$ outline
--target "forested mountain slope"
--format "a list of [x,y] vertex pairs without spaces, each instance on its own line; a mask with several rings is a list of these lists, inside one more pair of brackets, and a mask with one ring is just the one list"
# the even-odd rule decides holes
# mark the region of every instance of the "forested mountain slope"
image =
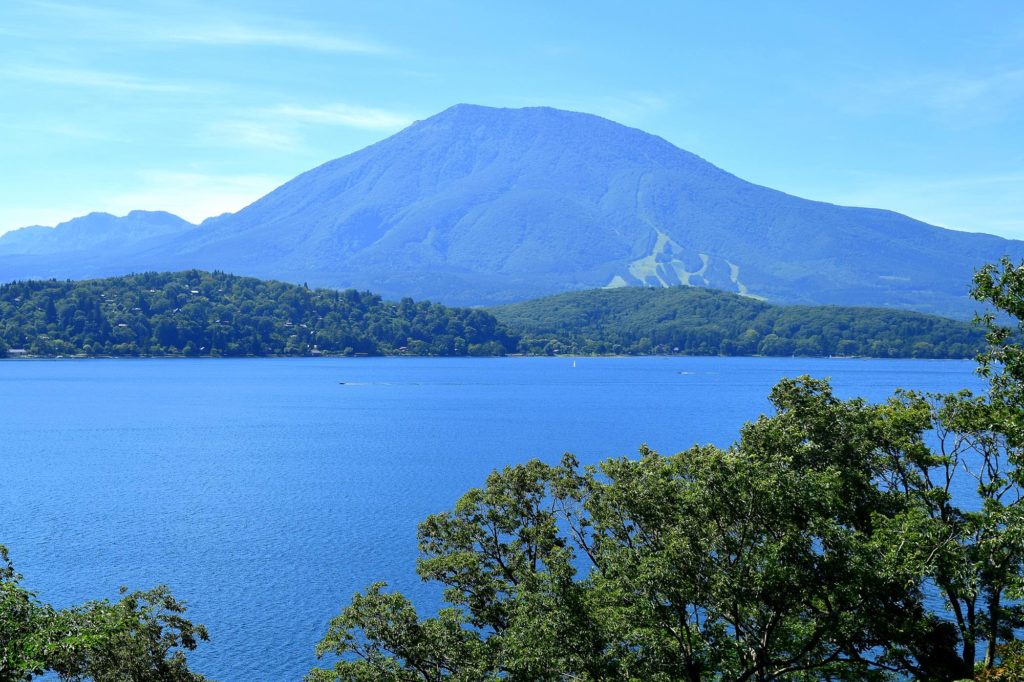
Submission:
[[225,356],[300,355],[323,353],[379,355],[400,352],[427,355],[503,354],[515,349],[515,340],[486,312],[404,299],[397,303],[386,302],[373,293],[353,291],[312,290],[302,286],[195,270],[176,273],[151,273],[77,282],[41,281],[17,282],[0,286],[0,346],[22,349],[34,355],[155,355],[172,354]]
[[669,353],[743,355],[850,355],[880,357],[974,357],[983,344],[983,332],[968,323],[907,311],[867,308],[824,306],[775,306],[735,294],[691,287],[636,288],[574,292],[489,309],[502,322],[523,336],[519,347],[536,353],[552,347],[583,353]]

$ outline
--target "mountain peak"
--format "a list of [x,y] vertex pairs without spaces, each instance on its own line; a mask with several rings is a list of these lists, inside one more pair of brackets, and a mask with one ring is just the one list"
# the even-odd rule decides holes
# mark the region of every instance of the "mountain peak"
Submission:
[[590,113],[544,106],[508,107],[497,107],[467,103],[458,103],[418,123],[441,122],[462,125],[477,123],[516,123],[538,127],[555,125],[560,126],[570,123],[583,128],[594,126],[610,128],[623,131],[631,131],[650,138],[661,139],[656,136],[597,115]]
[[[841,207],[803,199],[747,182],[656,136],[591,114],[542,107],[502,108],[460,103],[366,148],[303,173],[242,210],[204,222],[202,229],[189,229],[112,254],[108,245],[32,272],[59,277],[103,275],[145,270],[215,269],[320,286],[368,289],[393,297],[429,298],[452,304],[494,304],[576,289],[621,286],[706,286],[778,302],[876,305],[968,316],[974,307],[966,293],[974,268],[1005,255],[1024,256],[1024,243],[940,229],[891,212]],[[14,264],[0,260],[0,272],[22,277]]]

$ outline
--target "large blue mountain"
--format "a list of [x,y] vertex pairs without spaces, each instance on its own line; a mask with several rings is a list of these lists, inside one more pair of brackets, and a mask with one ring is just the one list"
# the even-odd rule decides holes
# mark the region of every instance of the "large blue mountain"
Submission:
[[778,302],[853,304],[906,308],[963,317],[973,308],[966,294],[974,268],[1003,256],[1024,257],[1024,242],[939,228],[890,211],[847,207],[806,200],[747,182],[655,136],[591,115],[545,108],[505,109],[457,105],[369,147],[306,172],[242,210],[156,240],[144,240],[110,254],[101,249],[71,257],[38,255],[18,261],[0,254],[0,281],[27,276],[86,277],[142,270],[211,269],[323,286],[367,288],[391,297],[429,298],[452,304],[495,304],[568,290],[608,286],[689,284],[729,290]]

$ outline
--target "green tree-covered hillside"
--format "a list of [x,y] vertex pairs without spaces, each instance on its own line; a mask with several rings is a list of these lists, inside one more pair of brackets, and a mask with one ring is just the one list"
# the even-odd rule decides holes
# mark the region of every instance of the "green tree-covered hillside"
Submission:
[[739,355],[800,356],[850,355],[880,357],[971,358],[980,350],[984,335],[970,324],[934,316],[898,310],[831,306],[775,306],[744,296],[694,287],[654,288],[625,288],[572,292],[489,309],[502,322],[522,336],[520,351],[540,354],[557,348],[561,352],[635,354],[666,353]]
[[668,354],[803,356],[848,355],[879,357],[961,358],[974,356],[981,349],[982,333],[967,323],[911,312],[884,309],[771,305],[735,294],[692,287],[595,290],[568,293],[491,309],[466,309],[404,299],[395,304],[369,292],[327,290],[225,274],[193,270],[176,273],[148,273],[88,281],[25,281],[0,286],[0,358],[11,348],[37,356],[76,355],[131,355],[246,356],[329,354],[498,355],[509,353]]
[[86,281],[20,281],[0,287],[0,348],[23,349],[34,355],[153,355],[172,354],[224,356],[306,355],[314,352],[375,355],[402,352],[423,355],[503,354],[515,349],[515,341],[490,313],[404,299],[397,303],[386,302],[373,293],[314,289],[279,282],[192,270],[178,273],[150,273]]

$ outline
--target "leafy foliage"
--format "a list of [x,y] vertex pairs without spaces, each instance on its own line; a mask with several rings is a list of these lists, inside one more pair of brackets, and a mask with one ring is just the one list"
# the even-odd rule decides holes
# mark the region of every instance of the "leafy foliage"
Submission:
[[966,323],[918,313],[883,309],[823,306],[777,306],[734,294],[693,287],[653,288],[625,288],[574,292],[488,309],[502,322],[521,333],[520,351],[530,353],[559,352],[635,354],[678,353],[701,355],[725,355],[810,356],[849,355],[875,357],[962,358],[974,357],[982,348],[983,333]]
[[[367,613],[367,597],[360,597],[334,622],[319,650],[342,656],[332,671],[316,670],[310,679],[442,680],[447,679],[577,680],[753,680],[882,679],[893,670],[940,679],[958,679],[966,669],[936,619],[924,606],[920,572],[877,533],[910,507],[900,492],[873,484],[885,467],[884,452],[904,446],[919,427],[893,406],[836,400],[826,382],[805,379],[783,381],[771,394],[778,413],[749,424],[733,448],[699,447],[668,457],[643,448],[639,459],[617,459],[582,469],[570,455],[557,467],[534,461],[490,475],[485,488],[468,492],[451,512],[430,517],[420,526],[420,575],[446,586],[445,598],[454,605],[439,619],[418,620],[401,595],[384,595],[376,584],[367,595],[405,605],[401,616],[390,608]],[[417,652],[397,645],[412,635],[429,638],[425,649],[451,656],[445,668],[429,667]],[[435,635],[445,620],[471,640],[456,652]]]
[[[536,460],[492,473],[484,488],[468,491],[451,511],[431,516],[420,525],[420,576],[443,585],[450,607],[434,618],[420,619],[407,599],[376,584],[341,611],[317,651],[339,657],[333,667],[312,670],[309,680],[441,681],[446,680],[765,680],[1016,679],[1022,663],[1016,635],[1024,625],[1024,477],[1020,470],[1024,440],[1024,354],[1010,331],[985,318],[988,344],[979,369],[990,381],[986,394],[923,395],[903,390],[881,405],[836,398],[827,382],[806,377],[781,381],[770,394],[775,413],[747,424],[732,447],[698,446],[668,457],[642,447],[639,459],[613,459],[584,468],[569,454],[556,467]],[[974,295],[1023,322],[1024,270],[1005,263],[979,272]],[[946,604],[937,610],[926,596],[938,593]]]
[[23,577],[14,570],[6,547],[0,545],[0,682],[22,682],[47,672],[57,673],[66,682],[201,682],[206,678],[189,670],[185,653],[209,638],[203,625],[193,624],[183,616],[185,605],[174,599],[167,587],[160,586],[148,591],[128,593],[123,587],[120,601],[92,601],[62,611],[40,602],[19,583]]
[[514,340],[490,314],[479,310],[461,309],[407,299],[391,304],[368,292],[319,290],[276,282],[194,270],[177,273],[150,273],[82,282],[36,281],[16,282],[0,287],[0,347],[23,348],[35,355],[147,355],[182,354],[192,356],[307,355],[313,352],[378,355],[402,352],[419,355],[499,355],[514,349]]

